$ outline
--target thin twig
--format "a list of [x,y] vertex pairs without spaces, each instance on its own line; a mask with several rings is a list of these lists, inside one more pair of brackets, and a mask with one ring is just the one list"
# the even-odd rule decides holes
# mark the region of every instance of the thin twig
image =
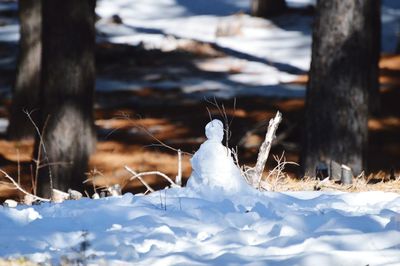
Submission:
[[[225,141],[225,145],[228,149],[229,145],[229,142],[231,138],[232,134],[230,127],[233,121],[236,109],[236,98],[234,98],[233,106],[234,112],[234,113],[230,122],[224,104],[219,105],[215,97],[212,99],[214,100],[213,102],[205,98],[205,101],[213,106],[217,109],[219,113],[222,118],[224,125]],[[207,108],[208,111],[210,115],[210,112],[208,108]]]
[[[51,162],[44,164],[40,164],[39,166],[39,170],[41,168],[49,167],[50,166],[65,165],[71,165],[74,163],[70,162]],[[32,160],[35,161],[37,160]]]
[[125,169],[133,175],[134,176],[129,179],[132,180],[136,178],[146,187],[148,191],[152,192],[156,191],[148,185],[141,177],[141,176],[137,175],[139,174],[137,173],[130,168],[126,166],[125,165]]
[[17,182],[20,186],[21,184],[21,174],[20,159],[20,155],[18,147],[17,149],[17,180],[18,178]]
[[0,172],[3,173],[4,176],[11,181],[18,190],[27,195],[31,196],[36,200],[38,200],[48,202],[50,201],[50,199],[42,198],[38,196],[32,194],[23,189],[12,177],[7,174],[4,170],[0,169]]
[[131,169],[127,166],[125,166],[125,169],[134,175],[129,179],[132,180],[139,177],[149,175],[158,175],[162,177],[168,181],[171,185],[172,186],[176,186],[176,185],[172,180],[172,179],[168,177],[168,176],[161,172],[157,171],[151,171],[147,172],[137,173]]
[[[165,147],[165,145],[161,144],[151,144],[147,145],[142,146],[144,147]],[[193,156],[193,153],[187,152],[181,150],[181,153],[189,156]],[[176,152],[179,150],[181,149],[177,149]]]
[[[40,165],[41,157],[41,146],[43,149],[44,154],[45,158],[46,163],[50,163],[47,153],[47,152],[43,138],[43,135],[46,129],[50,116],[50,115],[47,116],[43,126],[42,131],[40,131],[40,130],[31,116],[31,113],[35,111],[35,110],[28,112],[27,110],[23,110],[34,127],[37,134],[39,138],[38,152],[37,156],[35,174],[35,182],[33,182],[37,185],[38,178],[39,174]],[[48,169],[49,175],[50,193],[51,197],[53,193],[53,180],[52,175],[51,168],[49,165]]]
[[[286,165],[290,164],[294,165],[298,165],[297,163],[293,162],[287,162],[283,152],[281,156],[273,155],[273,157],[277,163],[277,165],[270,171],[269,172],[268,176],[264,179],[266,183],[267,180],[271,182],[272,183],[270,187],[272,191],[276,191],[278,186],[285,177],[284,172],[283,172]],[[259,185],[259,189],[261,186],[262,180]]]
[[38,194],[37,193],[37,188],[33,174],[33,167],[31,163],[30,168],[30,173],[31,177],[32,189],[34,195]]
[[211,123],[212,119],[212,116],[210,111],[208,107],[206,107],[206,109],[208,113],[210,121]]
[[[154,140],[160,144],[162,146],[171,150],[178,152],[178,149],[171,147],[173,146],[168,145],[156,137],[147,129],[143,126],[139,125],[134,125],[135,127],[140,129],[142,130],[149,136]],[[128,120],[129,121],[133,122],[131,118],[126,114],[122,113],[122,117]],[[182,152],[191,155],[193,155],[187,152]]]

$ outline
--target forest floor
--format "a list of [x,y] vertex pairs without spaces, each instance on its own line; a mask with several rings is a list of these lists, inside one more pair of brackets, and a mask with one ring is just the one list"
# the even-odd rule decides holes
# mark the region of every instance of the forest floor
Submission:
[[[271,22],[251,17],[240,12],[238,7],[231,6],[232,10],[226,11],[223,1],[218,1],[215,7],[217,11],[207,10],[207,15],[195,9],[189,12],[178,5],[179,14],[159,12],[160,6],[155,2],[150,5],[159,20],[148,21],[146,17],[135,20],[135,13],[125,12],[128,8],[136,9],[119,2],[99,1],[98,13],[104,16],[97,22],[98,38],[96,50],[97,74],[95,102],[95,113],[98,136],[97,150],[90,159],[90,167],[99,184],[119,183],[124,184],[129,175],[124,168],[125,164],[138,171],[158,170],[172,177],[177,174],[177,152],[159,145],[159,141],[188,153],[193,153],[205,139],[204,126],[211,118],[221,118],[220,111],[215,106],[215,102],[224,107],[229,118],[232,122],[230,128],[232,135],[228,145],[238,148],[240,163],[250,165],[254,163],[269,120],[279,109],[283,114],[283,121],[278,130],[278,140],[271,153],[279,156],[284,152],[287,161],[298,162],[301,146],[304,105],[304,90],[307,80],[306,71],[301,69],[308,63],[312,10],[305,9],[295,10]],[[369,181],[374,184],[400,174],[400,109],[398,103],[400,92],[400,56],[386,53],[381,56],[381,110],[369,119],[369,142],[367,158]],[[16,178],[20,168],[20,179],[28,188],[31,181],[30,169],[33,141],[8,141],[4,133],[10,102],[10,89],[14,75],[17,50],[16,35],[18,31],[14,1],[5,1],[5,8],[0,10],[0,86],[1,90],[0,123],[3,132],[0,136],[0,167]],[[285,189],[307,188],[315,186],[298,182],[299,168],[289,164],[285,170],[291,178]],[[383,29],[384,47],[395,38],[387,18]],[[189,178],[191,170],[188,154],[183,156],[183,179]],[[4,198],[16,194],[9,185],[0,183],[0,193]],[[131,182],[125,186],[125,191],[144,191],[139,182]],[[167,185],[155,177],[148,176],[147,181],[159,189]],[[375,186],[371,189],[395,189],[399,186],[386,182],[388,188]],[[383,16],[394,16],[393,10],[385,7]],[[272,169],[276,164],[271,156],[266,169]],[[205,22],[211,28],[215,27],[215,32],[203,30]],[[114,12],[122,16],[106,17],[107,13]],[[138,1],[138,6],[147,5],[148,1]],[[209,3],[203,2],[204,8],[210,8]],[[245,6],[245,0],[235,4]],[[198,40],[189,38],[197,34]],[[227,12],[239,12],[231,16]],[[283,39],[287,45],[280,45]],[[201,13],[193,17],[195,11]],[[145,41],[136,41],[136,37]]]
[[[221,118],[220,112],[214,105],[214,99],[199,93],[184,93],[179,88],[164,90],[143,87],[138,90],[105,91],[96,93],[96,123],[98,135],[97,150],[90,160],[90,170],[96,169],[96,180],[101,186],[113,183],[125,184],[130,175],[123,167],[127,165],[139,172],[157,170],[175,178],[177,173],[177,153],[165,147],[159,146],[159,141],[188,153],[193,153],[205,139],[204,134],[204,126],[209,120],[209,113],[215,118]],[[250,165],[255,162],[258,149],[266,131],[268,121],[279,109],[283,114],[283,121],[278,130],[278,143],[272,148],[272,154],[280,155],[284,152],[287,161],[298,162],[303,121],[304,101],[303,97],[291,98],[278,98],[251,96],[240,96],[233,99],[216,99],[217,104],[224,106],[229,119],[232,119],[231,127],[232,135],[230,147],[238,147],[240,163]],[[171,52],[163,52],[159,50],[146,50],[141,48],[118,44],[102,43],[97,46],[97,67],[99,76],[122,79],[137,76],[141,79],[156,79],[161,82],[175,79],[189,74],[204,79],[219,77],[224,78],[225,72],[208,72],[194,67],[194,61],[227,57],[223,53],[214,49],[209,45],[201,43],[194,43]],[[381,61],[381,111],[369,120],[369,143],[368,162],[371,184],[380,183],[370,188],[362,186],[355,189],[362,190],[371,189],[396,190],[400,188],[399,183],[394,181],[382,185],[379,181],[388,180],[391,174],[399,175],[400,163],[400,110],[397,105],[400,94],[400,55],[383,55]],[[21,179],[29,188],[31,158],[33,141],[8,141],[3,134],[0,140],[0,163],[2,168],[14,177],[18,176],[18,160],[21,167]],[[279,189],[286,190],[312,189],[318,181],[297,182],[299,170],[297,166],[289,165],[286,170],[290,177]],[[183,155],[183,175],[185,179],[191,174],[190,155]],[[145,179],[153,186],[160,188],[168,185],[154,176],[149,176]],[[126,185],[125,190],[135,192],[144,191],[140,183],[132,182]],[[5,197],[16,192],[10,186],[3,186],[1,194]],[[299,75],[295,83],[305,85],[307,75]],[[0,115],[6,118],[9,101],[5,101]],[[271,156],[267,169],[272,169],[276,164]],[[240,74],[240,68],[229,70]]]

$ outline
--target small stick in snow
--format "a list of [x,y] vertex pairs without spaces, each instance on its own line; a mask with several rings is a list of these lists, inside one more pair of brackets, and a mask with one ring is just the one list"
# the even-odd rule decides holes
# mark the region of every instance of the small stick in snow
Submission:
[[273,117],[269,122],[269,124],[265,139],[260,148],[257,159],[256,165],[248,172],[250,184],[255,188],[259,188],[260,183],[265,166],[266,162],[268,158],[271,147],[273,141],[276,137],[275,134],[279,124],[282,120],[282,115],[278,110],[274,119]]
[[175,180],[175,184],[178,186],[181,186],[182,184],[182,153],[180,149],[178,149],[178,173]]

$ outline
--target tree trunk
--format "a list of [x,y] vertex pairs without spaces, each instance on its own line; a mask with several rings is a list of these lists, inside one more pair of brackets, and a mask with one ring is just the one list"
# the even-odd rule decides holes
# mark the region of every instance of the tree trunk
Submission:
[[371,114],[375,114],[379,113],[381,105],[380,100],[380,95],[379,72],[379,64],[381,48],[381,0],[371,1],[368,12],[371,14],[367,15],[372,17],[368,20],[369,26],[367,26],[367,30],[369,27],[371,30],[370,34],[371,34],[370,38],[372,38],[371,52],[373,60],[371,68],[370,81],[369,109]]
[[281,14],[286,9],[286,5],[285,0],[252,0],[252,5],[251,7],[253,16],[262,17],[263,17],[267,18],[272,16]]
[[332,160],[350,166],[355,174],[359,174],[365,167],[365,155],[367,142],[368,96],[372,80],[371,76],[376,66],[377,62],[372,52],[373,46],[373,38],[370,27],[372,18],[370,10],[375,0],[340,0],[324,1],[320,0],[317,4],[317,11],[313,34],[312,57],[309,81],[306,98],[306,120],[302,156],[302,162],[306,175],[314,176],[317,165],[322,162],[328,165]]
[[[7,130],[7,134],[10,139],[19,139],[34,137],[34,130],[33,126],[24,112],[24,110],[31,111],[37,108],[38,104],[40,80],[41,58],[41,8],[41,1],[37,0],[19,0],[20,35],[18,63],[15,83],[13,90],[13,97],[10,112],[10,123]],[[32,117],[36,117],[34,112]]]
[[[94,54],[95,36],[94,20],[95,16],[94,10],[95,0],[71,0],[65,1],[43,0],[43,42],[42,65],[42,86],[40,107],[41,127],[45,128],[43,139],[46,151],[42,150],[42,163],[46,164],[46,156],[51,167],[41,168],[39,172],[38,189],[39,194],[43,196],[50,196],[51,183],[54,189],[66,191],[70,188],[82,191],[84,175],[88,167],[88,159],[95,146],[95,135],[93,119],[93,99],[95,76]],[[36,140],[36,150],[37,152],[40,141]]]

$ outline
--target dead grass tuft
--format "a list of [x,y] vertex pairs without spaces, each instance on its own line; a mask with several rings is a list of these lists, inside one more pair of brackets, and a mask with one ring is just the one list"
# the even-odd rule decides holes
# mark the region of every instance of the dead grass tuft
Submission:
[[343,185],[330,179],[322,180],[317,179],[314,177],[305,177],[302,179],[292,178],[287,174],[282,172],[277,175],[275,173],[266,180],[271,184],[271,190],[280,192],[289,191],[332,191],[353,192],[376,191],[380,191],[400,193],[400,177],[398,177],[394,180],[381,179],[379,182],[375,182],[379,179],[375,176],[371,179],[371,176],[367,177],[363,175],[357,177],[353,179],[353,184],[349,185]]

